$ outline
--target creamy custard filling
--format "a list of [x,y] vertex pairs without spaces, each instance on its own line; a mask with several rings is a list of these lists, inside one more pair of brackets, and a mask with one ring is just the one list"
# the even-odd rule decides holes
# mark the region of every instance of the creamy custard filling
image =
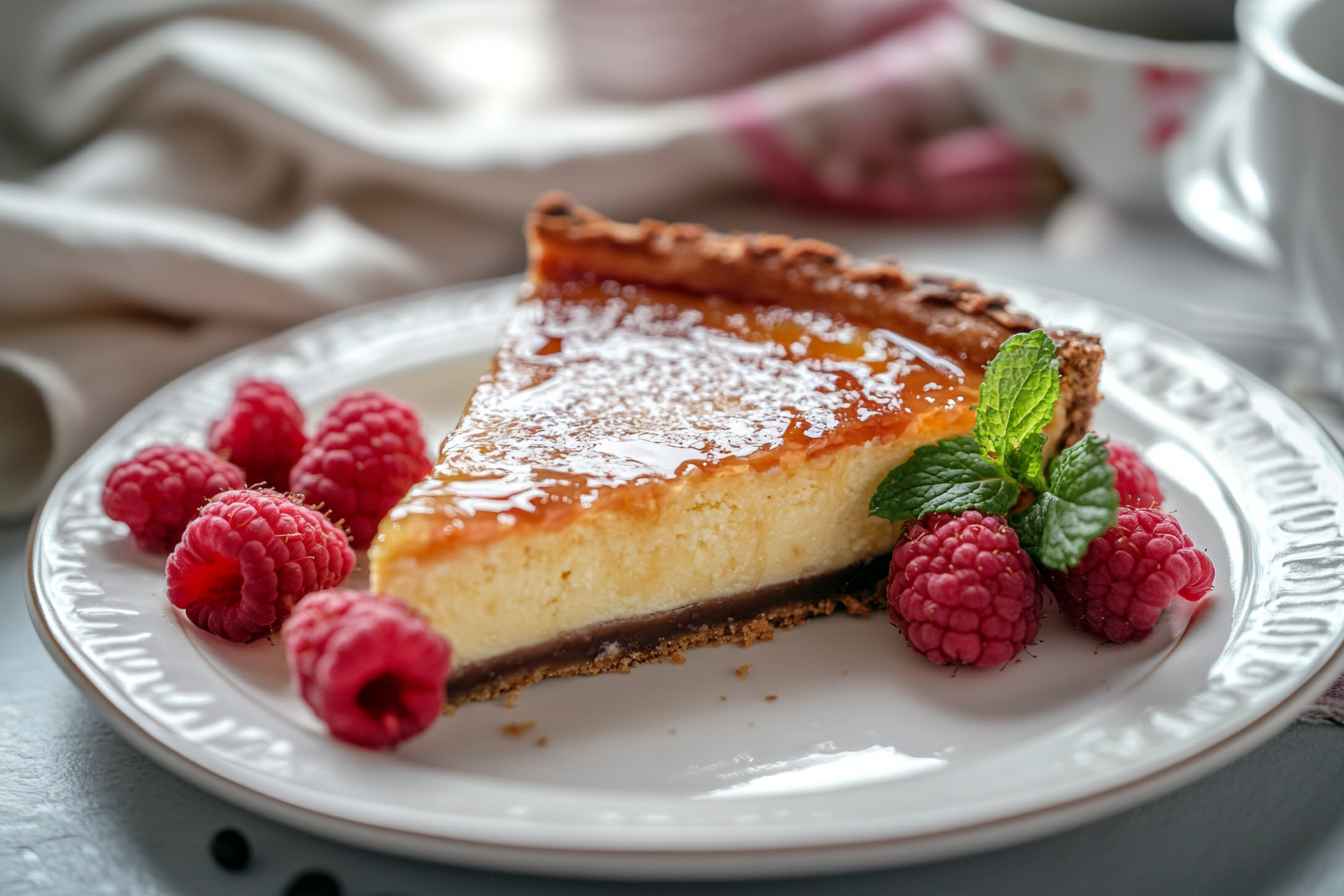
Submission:
[[410,553],[374,562],[374,588],[406,599],[452,640],[459,668],[616,618],[667,611],[723,595],[748,593],[776,584],[848,567],[890,550],[899,528],[868,514],[868,499],[881,477],[922,443],[942,438],[944,430],[934,429],[897,441],[874,441],[803,461],[784,462],[753,476],[747,468],[684,480],[667,487],[654,512],[632,507],[609,513],[582,515],[564,527],[538,528],[501,543],[469,544],[439,555]]
[[867,514],[868,499],[881,477],[921,444],[970,430],[979,375],[905,337],[829,314],[608,283],[539,284],[522,302],[491,372],[481,381],[457,429],[444,441],[437,469],[389,516],[371,554],[374,588],[410,601],[451,638],[460,667],[624,616],[666,612],[722,595],[743,594],[858,564],[891,549],[897,527]]

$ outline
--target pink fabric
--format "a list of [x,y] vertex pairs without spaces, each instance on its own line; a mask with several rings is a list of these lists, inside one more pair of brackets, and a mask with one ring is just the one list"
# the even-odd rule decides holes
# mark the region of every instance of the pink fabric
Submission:
[[571,76],[591,95],[643,102],[714,93],[847,52],[949,7],[946,0],[678,0],[565,0],[554,7],[558,43]]
[[923,4],[894,33],[868,47],[811,70],[809,79],[786,85],[799,95],[827,82],[845,84],[845,102],[816,110],[798,109],[778,83],[766,82],[731,92],[716,103],[722,121],[756,165],[759,178],[784,200],[854,213],[929,219],[963,218],[1020,211],[1040,202],[1051,182],[1042,163],[1001,129],[974,124],[959,80],[951,80],[971,51],[963,25],[940,4]]

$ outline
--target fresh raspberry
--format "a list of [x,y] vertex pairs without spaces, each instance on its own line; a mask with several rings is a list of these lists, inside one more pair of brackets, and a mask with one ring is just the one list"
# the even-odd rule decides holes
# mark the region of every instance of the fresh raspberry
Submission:
[[207,500],[221,491],[245,486],[244,473],[238,467],[209,453],[184,446],[156,445],[144,449],[129,460],[114,467],[107,477],[102,495],[102,507],[109,517],[128,525],[137,544],[142,550],[164,553],[172,550],[188,524]]
[[272,490],[233,490],[216,495],[187,527],[167,563],[168,597],[173,605],[184,610],[194,624],[230,641],[247,642],[274,630],[287,617],[296,601],[310,592],[339,585],[353,569],[354,556],[344,532],[318,512]]
[[368,748],[388,748],[427,729],[441,712],[451,661],[451,646],[418,615],[396,599],[359,591],[329,590],[312,594],[299,603],[283,630],[290,668],[302,697],[337,739]]
[[1158,508],[1163,504],[1164,497],[1155,474],[1143,461],[1134,448],[1113,441],[1108,444],[1109,462],[1115,472],[1115,486],[1121,506]]
[[1177,597],[1193,602],[1202,599],[1212,588],[1215,570],[1208,556],[1196,548],[1174,517],[1160,510],[1144,508],[1120,508],[1115,526],[1093,541],[1077,566],[1051,579],[1062,610],[1081,627],[1115,643],[1140,640],[1150,633],[1164,609]]
[[369,546],[381,519],[431,467],[417,414],[408,406],[380,392],[369,390],[350,394],[336,403],[321,421],[313,440],[293,471],[292,488],[312,504],[323,507],[349,529],[354,546],[359,549]]
[[264,484],[282,491],[289,490],[291,470],[306,446],[303,412],[291,394],[280,383],[259,379],[245,379],[237,386],[232,402],[224,416],[211,425],[208,438],[209,449],[241,467],[252,484]]
[[1001,518],[971,510],[958,515],[934,514],[909,524],[892,556],[887,593],[891,623],[902,627],[910,644],[933,663],[997,667],[1008,662],[1036,637],[1041,611],[1041,591],[1034,565],[1020,545],[1017,533]]

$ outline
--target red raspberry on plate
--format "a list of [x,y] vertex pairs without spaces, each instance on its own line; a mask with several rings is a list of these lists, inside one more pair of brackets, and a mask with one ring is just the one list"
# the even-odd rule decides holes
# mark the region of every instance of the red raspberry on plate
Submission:
[[1055,575],[1051,580],[1060,606],[1077,625],[1107,640],[1118,643],[1139,640],[1149,635],[1164,609],[1177,597],[1193,602],[1202,599],[1212,588],[1215,570],[1208,556],[1196,548],[1174,517],[1157,509],[1121,507],[1115,525],[1091,543],[1079,564],[1065,573]]
[[1136,507],[1160,507],[1165,499],[1155,474],[1143,461],[1137,451],[1130,446],[1112,441],[1108,444],[1109,462],[1115,473],[1115,486],[1121,506]]
[[1041,612],[1041,589],[1033,562],[1021,547],[1016,532],[1001,518],[970,510],[959,515],[933,514],[909,524],[892,555],[887,593],[891,623],[902,628],[910,644],[933,663],[995,667],[1007,663],[1035,639]]
[[323,418],[314,437],[293,471],[291,484],[308,502],[326,509],[347,527],[357,550],[369,546],[382,518],[431,467],[418,417],[409,406],[378,391],[368,390],[353,393],[338,401]]
[[301,601],[282,630],[292,675],[303,699],[337,739],[368,748],[388,748],[427,729],[441,712],[451,661],[451,646],[418,615],[396,599],[352,590],[331,590],[314,593]]
[[142,550],[165,553],[172,550],[188,524],[207,500],[221,491],[244,487],[244,472],[234,465],[207,452],[183,446],[156,445],[144,449],[129,460],[114,467],[107,477],[102,495],[102,507],[109,517],[128,525],[137,544]]
[[282,384],[262,379],[246,379],[238,384],[232,401],[224,416],[211,425],[208,438],[209,449],[242,468],[251,484],[265,484],[282,491],[289,489],[291,469],[298,460],[307,444],[303,411]]
[[219,494],[202,508],[199,515],[189,524],[167,562],[168,597],[195,625],[231,641],[248,642],[274,630],[289,614],[295,602],[309,592],[341,584],[353,568],[355,558],[344,532],[320,513],[272,490],[233,490]]

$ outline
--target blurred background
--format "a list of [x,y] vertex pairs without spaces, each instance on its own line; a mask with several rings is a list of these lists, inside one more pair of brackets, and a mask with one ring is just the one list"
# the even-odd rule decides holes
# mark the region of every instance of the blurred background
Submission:
[[521,214],[540,191],[561,187],[609,215],[683,217],[727,229],[765,229],[830,239],[860,254],[890,256],[906,264],[1061,287],[1136,309],[1200,336],[1270,376],[1280,375],[1285,348],[1303,339],[1303,324],[1273,277],[1221,256],[1182,229],[1165,204],[1161,164],[1191,113],[1236,60],[1231,0],[604,0],[292,0],[284,3],[193,0],[8,0],[0,36],[0,117],[0,400],[9,421],[0,440],[0,515],[28,514],[62,468],[123,411],[161,383],[214,354],[340,307],[522,269]]

